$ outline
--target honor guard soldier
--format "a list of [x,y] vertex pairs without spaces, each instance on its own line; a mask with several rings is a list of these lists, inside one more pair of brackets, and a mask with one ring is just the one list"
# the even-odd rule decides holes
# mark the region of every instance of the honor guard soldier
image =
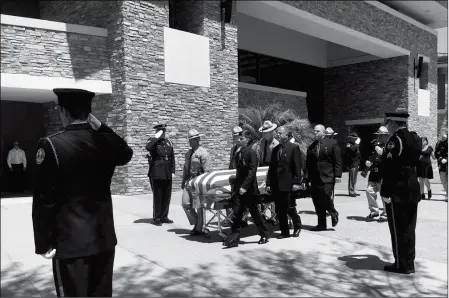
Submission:
[[86,297],[98,296],[103,297],[112,297],[112,283],[115,248],[117,241],[114,225],[112,200],[110,186],[115,167],[127,164],[132,157],[133,151],[122,138],[91,114],[91,103],[95,94],[86,90],[74,89],[53,89],[54,93],[58,96],[57,108],[65,128],[61,132],[44,138],[39,141],[36,157],[36,181],[33,194],[32,217],[36,253],[52,260],[54,280],[56,288],[57,296]]
[[392,242],[393,254],[395,259],[395,263],[384,267],[384,271],[406,274],[414,273],[415,245],[415,234],[418,203],[421,198],[420,189],[417,177],[417,167],[422,149],[421,139],[415,132],[411,132],[406,128],[409,115],[404,109],[398,109],[398,111],[393,113],[386,113],[386,124],[388,131],[392,134],[385,147],[382,158],[383,180],[381,187],[381,193],[382,199],[386,202],[387,216]]
[[156,133],[154,137],[150,138],[146,144],[146,148],[149,152],[150,164],[149,172],[148,174],[153,192],[153,219],[155,225],[159,226],[163,223],[174,223],[168,217],[172,188],[172,179],[175,175],[175,162],[174,149],[171,141],[166,136],[166,125],[164,124],[154,126]]

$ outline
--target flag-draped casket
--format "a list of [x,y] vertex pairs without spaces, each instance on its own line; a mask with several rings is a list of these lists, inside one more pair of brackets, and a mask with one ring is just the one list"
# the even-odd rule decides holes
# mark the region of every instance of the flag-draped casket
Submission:
[[[204,199],[214,202],[231,196],[231,188],[236,176],[236,169],[232,170],[219,170],[206,173],[196,177],[188,182],[187,187],[189,187],[195,199],[203,202]],[[256,175],[259,187],[260,193],[265,195],[265,184],[268,168],[269,167],[258,167]]]

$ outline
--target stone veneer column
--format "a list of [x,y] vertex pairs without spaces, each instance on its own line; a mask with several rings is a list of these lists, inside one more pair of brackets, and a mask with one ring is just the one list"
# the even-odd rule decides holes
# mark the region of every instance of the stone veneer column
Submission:
[[226,168],[231,144],[230,130],[238,121],[237,29],[235,23],[227,24],[222,29],[220,21],[220,1],[204,1],[204,35],[210,38],[211,87],[207,88],[169,83],[165,83],[164,70],[164,44],[163,29],[169,26],[169,10],[168,1],[124,1],[122,10],[124,21],[124,56],[126,84],[126,113],[127,133],[134,150],[134,157],[129,166],[127,193],[132,194],[146,193],[150,191],[147,175],[148,167],[144,154],[146,154],[145,143],[154,133],[153,126],[159,123],[166,123],[168,127],[168,134],[174,145],[176,157],[176,177],[173,189],[179,188],[185,154],[189,148],[187,136],[188,129],[196,128],[202,135],[202,144],[210,152],[213,169]]
[[[416,131],[421,137],[427,137],[429,141],[429,144],[435,144],[437,140],[437,132],[438,112],[437,108],[438,104],[437,93],[437,55],[436,51],[429,57],[430,61],[428,64],[428,78],[424,78],[424,80],[428,80],[427,88],[430,92],[430,117],[422,116],[418,116],[418,101],[419,79],[415,78],[413,69],[414,61],[418,62],[418,55],[422,53],[417,53],[417,50],[413,49],[409,57],[408,66],[408,99],[407,106],[410,117],[408,123],[409,130]],[[425,71],[421,74],[424,75]]]

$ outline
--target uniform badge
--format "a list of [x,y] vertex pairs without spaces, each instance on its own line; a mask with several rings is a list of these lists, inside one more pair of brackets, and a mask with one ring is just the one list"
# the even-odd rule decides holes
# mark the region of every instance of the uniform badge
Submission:
[[391,150],[392,149],[395,147],[395,143],[391,141],[387,144],[387,149]]
[[36,154],[36,164],[39,165],[44,161],[45,155],[45,151],[41,148],[39,148]]

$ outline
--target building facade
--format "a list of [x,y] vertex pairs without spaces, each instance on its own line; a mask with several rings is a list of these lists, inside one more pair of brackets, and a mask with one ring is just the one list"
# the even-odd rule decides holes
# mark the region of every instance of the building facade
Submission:
[[[96,92],[93,113],[124,137],[134,150],[134,157],[128,165],[116,169],[112,190],[114,194],[141,194],[150,192],[145,155],[145,142],[154,133],[152,126],[167,122],[169,135],[175,147],[177,176],[174,187],[179,188],[184,155],[188,148],[187,131],[194,127],[203,135],[202,142],[212,155],[212,169],[226,168],[231,142],[231,128],[238,124],[239,108],[260,107],[275,103],[294,110],[303,118],[332,127],[344,138],[351,130],[368,137],[382,123],[384,113],[405,105],[411,114],[409,127],[436,143],[439,119],[448,115],[438,112],[438,85],[444,84],[444,98],[447,103],[447,74],[444,82],[438,75],[437,31],[379,1],[234,1],[225,14],[219,1],[34,1],[28,0],[17,6],[17,1],[3,1],[2,6],[1,34],[2,50],[2,149],[19,136],[28,147],[29,160],[34,160],[34,147],[40,136],[61,130],[61,124],[54,109],[54,97],[50,91],[56,87],[80,87]],[[447,16],[447,1],[429,1],[434,18],[442,11]],[[421,55],[424,61],[420,78],[416,78],[415,67]],[[231,22],[223,22],[223,16],[230,13]]]

